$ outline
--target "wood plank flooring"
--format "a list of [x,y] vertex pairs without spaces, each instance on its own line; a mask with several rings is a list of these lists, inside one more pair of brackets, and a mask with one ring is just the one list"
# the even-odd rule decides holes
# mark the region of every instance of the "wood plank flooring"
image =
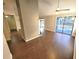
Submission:
[[17,39],[12,39],[10,43],[9,41],[9,45],[12,55],[13,55],[13,59],[73,59],[73,55],[74,43],[74,38],[68,35],[57,33],[52,32],[48,31],[46,31],[41,37],[34,39],[28,42],[25,42],[21,40]]

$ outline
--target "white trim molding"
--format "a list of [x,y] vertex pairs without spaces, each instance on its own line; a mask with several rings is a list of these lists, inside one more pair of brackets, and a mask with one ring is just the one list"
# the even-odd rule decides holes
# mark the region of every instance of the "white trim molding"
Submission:
[[32,40],[41,36],[42,35],[38,35],[38,36],[33,37],[29,39],[24,40],[27,42]]

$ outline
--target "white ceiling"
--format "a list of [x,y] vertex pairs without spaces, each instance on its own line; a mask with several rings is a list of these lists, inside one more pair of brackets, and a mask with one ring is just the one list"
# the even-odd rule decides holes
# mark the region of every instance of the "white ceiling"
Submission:
[[13,0],[3,0],[4,2],[4,6],[3,4],[4,9],[4,13],[7,14],[14,14],[13,2]]
[[3,0],[4,5],[3,6],[4,13],[7,15],[14,15],[18,16],[17,7],[15,1],[16,0]]
[[[58,0],[38,0],[39,6],[38,5],[39,9],[39,15],[41,16],[45,16],[55,14],[55,12],[57,8]],[[15,14],[16,13],[17,14],[15,5],[14,0],[4,0],[4,4],[5,2],[4,7],[4,12],[7,14]],[[60,8],[63,9],[68,8],[66,9],[71,9],[69,10],[75,12],[76,6],[76,0],[60,0],[60,4],[59,2],[60,6]]]
[[[57,8],[58,4],[58,0],[43,0],[39,0],[39,12],[40,16],[45,16],[55,14],[57,12],[55,12]],[[70,9],[70,12],[75,12],[76,6],[76,0],[59,0],[60,1],[59,4],[59,8],[62,9]]]

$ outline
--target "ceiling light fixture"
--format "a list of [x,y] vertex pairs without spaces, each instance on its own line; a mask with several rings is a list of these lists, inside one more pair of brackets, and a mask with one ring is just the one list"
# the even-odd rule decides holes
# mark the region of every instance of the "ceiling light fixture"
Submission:
[[8,18],[7,14],[5,17]]
[[56,12],[65,11],[69,11],[71,9],[60,9],[60,0],[58,0],[58,4],[57,7]]

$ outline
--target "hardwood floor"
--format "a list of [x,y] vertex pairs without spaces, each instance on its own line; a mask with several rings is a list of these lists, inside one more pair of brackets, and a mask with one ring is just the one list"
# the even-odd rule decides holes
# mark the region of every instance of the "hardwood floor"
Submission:
[[73,55],[74,43],[74,38],[68,35],[57,33],[46,31],[41,37],[34,39],[28,42],[25,42],[21,40],[17,39],[12,39],[11,42],[9,42],[10,49],[13,56],[13,59],[73,59]]

